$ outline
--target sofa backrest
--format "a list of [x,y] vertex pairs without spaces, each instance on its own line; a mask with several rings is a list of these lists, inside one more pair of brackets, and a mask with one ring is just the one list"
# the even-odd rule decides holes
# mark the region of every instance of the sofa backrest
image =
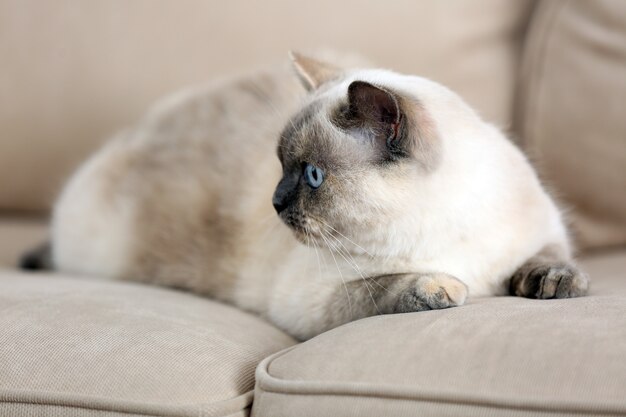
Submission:
[[381,66],[430,77],[458,91],[488,119],[508,128],[512,117],[513,94],[522,36],[533,1],[487,0],[456,0],[452,2],[398,0],[374,2],[321,0],[312,2],[273,0],[255,3],[243,0],[212,2],[201,0],[170,1],[166,0],[61,0],[50,2],[31,0],[0,0],[0,210],[47,210],[71,170],[107,137],[135,120],[153,100],[182,86],[284,60],[289,49],[307,50],[324,47],[360,53]]
[[535,159],[546,180],[569,210],[575,236],[581,249],[586,249],[626,244],[626,2],[622,0],[556,0],[541,2],[532,17],[524,52],[522,72],[517,104],[516,125],[524,146]]
[[386,2],[335,1],[297,2],[273,0],[256,5],[243,0],[225,2],[149,0],[42,1],[30,0],[0,0],[0,210],[47,211],[65,180],[78,164],[111,134],[136,120],[155,99],[181,87],[284,60],[288,49],[309,50],[324,47],[360,53],[381,66],[433,78],[458,92],[486,118],[508,131],[514,117],[516,135],[543,173],[545,179],[570,209],[576,235],[583,249],[626,243],[626,2],[622,0],[555,0],[549,1],[457,0],[453,2],[394,0]]

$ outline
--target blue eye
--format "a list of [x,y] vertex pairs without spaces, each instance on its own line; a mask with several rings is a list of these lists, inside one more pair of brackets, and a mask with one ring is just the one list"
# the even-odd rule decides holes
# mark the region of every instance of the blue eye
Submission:
[[316,189],[320,187],[324,180],[324,174],[323,170],[314,166],[310,164],[306,164],[304,171],[304,178],[306,182],[311,188]]

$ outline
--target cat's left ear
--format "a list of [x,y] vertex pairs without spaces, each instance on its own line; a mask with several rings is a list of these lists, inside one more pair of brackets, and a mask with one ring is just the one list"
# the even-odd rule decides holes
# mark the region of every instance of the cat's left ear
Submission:
[[349,109],[353,116],[358,118],[369,124],[379,124],[390,125],[399,123],[401,114],[398,101],[394,94],[382,88],[364,81],[353,81],[348,88],[348,95]]
[[374,133],[376,137],[382,140],[389,147],[397,147],[400,133],[402,115],[398,100],[393,93],[385,89],[363,81],[353,81],[348,88],[348,110],[349,118],[355,123],[361,127],[365,127],[369,131]]
[[290,51],[289,54],[292,63],[298,77],[307,91],[312,91],[318,88],[323,84],[337,78],[341,75],[342,71],[340,68],[334,66],[300,54],[296,52]]

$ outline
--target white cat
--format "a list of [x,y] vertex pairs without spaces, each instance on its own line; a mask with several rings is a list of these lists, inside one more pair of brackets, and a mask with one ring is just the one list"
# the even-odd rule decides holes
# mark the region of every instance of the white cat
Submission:
[[[140,124],[118,136],[90,159],[71,179],[55,206],[52,224],[52,267],[62,271],[171,285],[202,293],[263,315],[301,340],[347,322],[370,315],[451,307],[464,303],[468,293],[474,296],[512,294],[535,298],[564,298],[585,294],[588,280],[572,263],[567,233],[559,212],[522,153],[495,128],[481,120],[456,94],[431,80],[380,70],[343,70],[294,53],[292,64],[309,93],[304,98],[284,70],[270,71],[216,87],[182,93],[157,106]],[[25,266],[37,266],[38,253],[26,258]]]

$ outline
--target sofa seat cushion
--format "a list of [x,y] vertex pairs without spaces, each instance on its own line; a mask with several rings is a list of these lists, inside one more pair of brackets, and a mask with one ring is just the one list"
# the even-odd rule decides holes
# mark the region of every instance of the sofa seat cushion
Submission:
[[132,415],[151,416],[244,416],[249,414],[254,382],[254,369],[263,358],[294,343],[290,337],[260,319],[231,307],[178,291],[127,283],[79,279],[48,274],[31,275],[5,270],[0,272],[0,409],[0,415],[13,417],[41,415],[52,416]]
[[348,324],[265,359],[259,366],[252,414],[256,417],[317,416],[329,415],[338,416],[543,416],[626,415],[626,252],[589,259],[583,264],[592,277],[592,295],[583,298],[564,300],[532,300],[514,297],[476,299],[461,307],[444,310],[374,317]]

